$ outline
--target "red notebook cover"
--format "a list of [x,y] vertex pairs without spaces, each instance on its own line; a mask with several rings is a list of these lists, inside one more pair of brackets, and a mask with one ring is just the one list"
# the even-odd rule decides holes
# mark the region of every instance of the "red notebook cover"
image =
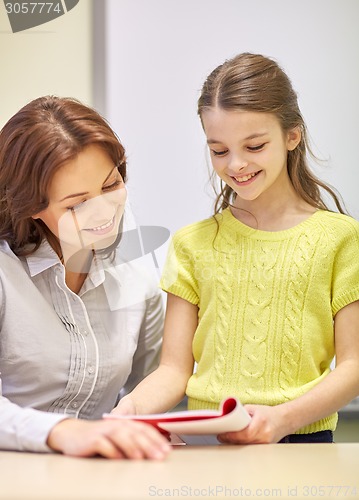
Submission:
[[239,431],[246,427],[250,421],[250,416],[238,399],[230,397],[221,402],[219,410],[203,410],[172,412],[159,414],[139,415],[122,415],[114,413],[105,414],[103,418],[118,419],[130,419],[145,422],[154,426],[162,431],[179,434],[219,434],[223,432]]

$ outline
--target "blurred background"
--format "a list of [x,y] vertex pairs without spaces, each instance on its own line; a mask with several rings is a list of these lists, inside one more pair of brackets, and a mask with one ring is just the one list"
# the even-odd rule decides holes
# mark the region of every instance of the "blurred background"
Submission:
[[[203,81],[214,67],[240,52],[258,52],[276,59],[290,77],[299,96],[299,102],[309,130],[314,152],[325,161],[313,167],[316,174],[335,187],[341,194],[350,213],[359,219],[358,172],[359,168],[358,127],[359,105],[359,0],[303,0],[298,3],[285,0],[220,0],[80,0],[76,6],[53,21],[13,34],[3,1],[0,5],[0,96],[0,127],[27,102],[42,95],[50,94],[75,97],[98,110],[110,123],[125,146],[128,157],[128,187],[132,210],[139,224],[164,226],[172,232],[185,225],[211,215],[214,197],[208,180],[209,168],[204,136],[196,113],[196,104]],[[342,411],[336,441],[359,441],[359,403],[354,403]],[[165,245],[159,252],[158,260],[162,265],[166,249]]]

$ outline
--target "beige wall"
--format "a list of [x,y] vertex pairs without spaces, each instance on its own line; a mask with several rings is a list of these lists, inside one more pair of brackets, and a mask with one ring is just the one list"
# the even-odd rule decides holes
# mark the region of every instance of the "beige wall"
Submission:
[[356,418],[352,417],[353,418],[346,418],[339,415],[339,420],[337,428],[334,434],[334,438],[335,442],[359,442],[359,417],[357,414]]
[[92,76],[92,0],[80,0],[78,5],[64,15],[50,22],[25,31],[13,34],[8,20],[3,2],[0,3],[0,128],[19,109],[29,101],[42,95],[51,94],[76,97],[88,105],[93,105]]

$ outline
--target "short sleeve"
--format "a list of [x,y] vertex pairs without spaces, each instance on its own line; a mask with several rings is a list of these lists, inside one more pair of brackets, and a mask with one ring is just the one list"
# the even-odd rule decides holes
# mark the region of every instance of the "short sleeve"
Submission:
[[342,237],[336,253],[333,269],[332,296],[332,306],[333,316],[341,309],[347,305],[359,299],[359,223],[353,220],[353,223],[347,224],[347,229],[346,234]]
[[194,256],[190,249],[181,238],[177,232],[173,237],[170,244],[165,265],[160,283],[161,288],[166,292],[168,292],[180,297],[197,306],[199,302],[198,284],[195,275]]

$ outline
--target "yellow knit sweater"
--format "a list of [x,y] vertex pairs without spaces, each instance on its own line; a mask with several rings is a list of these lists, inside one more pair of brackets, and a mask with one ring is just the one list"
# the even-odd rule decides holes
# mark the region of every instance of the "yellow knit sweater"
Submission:
[[[359,298],[359,223],[348,216],[325,211],[318,211],[297,226],[284,231],[270,232],[253,229],[241,223],[227,209],[217,216],[186,227],[175,233],[160,285],[165,290],[199,306],[199,321],[193,341],[193,354],[198,367],[186,386],[190,409],[217,408],[221,400],[228,396],[236,396],[244,403],[275,405],[294,399],[309,390],[329,373],[334,353],[333,318],[340,309]],[[336,428],[337,413],[301,429],[297,433],[307,433]]]

